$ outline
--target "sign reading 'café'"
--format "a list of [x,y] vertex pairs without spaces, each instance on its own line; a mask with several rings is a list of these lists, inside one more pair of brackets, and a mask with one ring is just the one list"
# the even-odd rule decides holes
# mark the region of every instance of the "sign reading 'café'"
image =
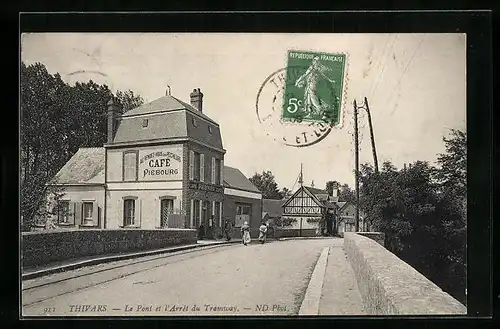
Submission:
[[156,149],[150,149],[141,151],[139,155],[139,179],[142,180],[161,181],[182,180],[182,148],[178,147],[163,147]]

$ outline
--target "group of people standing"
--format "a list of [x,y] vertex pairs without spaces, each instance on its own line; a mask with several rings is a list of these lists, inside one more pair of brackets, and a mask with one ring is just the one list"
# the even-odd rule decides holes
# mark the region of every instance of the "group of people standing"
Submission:
[[[247,221],[245,221],[241,228],[242,242],[245,246],[249,244],[251,242],[250,229],[250,228]],[[259,235],[258,239],[262,244],[265,243],[267,236],[268,226],[267,228],[267,223],[263,222],[259,228]],[[231,241],[232,230],[232,226],[229,220],[226,220],[224,228],[224,234],[225,236],[227,241]]]

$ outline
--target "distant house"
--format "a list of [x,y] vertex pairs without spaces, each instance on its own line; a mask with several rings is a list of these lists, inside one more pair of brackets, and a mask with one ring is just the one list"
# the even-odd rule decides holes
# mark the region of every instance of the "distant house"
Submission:
[[[349,202],[338,202],[339,210],[338,208],[337,223],[337,230],[339,234],[343,234],[345,232],[355,232],[355,225],[356,227],[355,216],[356,210],[355,205]],[[364,215],[361,211],[359,217],[360,218],[359,227],[360,231],[364,231]]]
[[[105,181],[104,174],[105,170],[104,161],[105,152],[104,148],[80,148],[60,170],[56,175],[56,181],[62,195],[58,201],[59,202],[53,222],[60,227],[75,228],[85,227],[102,228],[106,197],[105,190]],[[51,194],[48,200],[53,201],[55,195]],[[52,207],[55,207],[55,203],[51,202]]]
[[[355,231],[355,206],[351,203],[339,200],[338,193],[338,189],[333,189],[331,194],[324,190],[306,186],[302,186],[287,200],[283,204],[283,212],[282,217],[283,227],[292,230],[298,230],[300,235],[315,235],[323,233],[333,234],[341,234],[346,231]],[[363,226],[362,216],[360,213],[360,231]]]
[[[235,229],[239,229],[246,220],[253,231],[257,230],[260,224],[260,215],[262,211],[261,205],[262,195],[261,193],[241,171],[235,168],[224,166],[224,193],[223,210],[224,218],[229,220]],[[239,231],[235,230],[234,235],[239,236]]]
[[282,215],[283,226],[289,229],[298,230],[300,235],[317,235],[326,229],[329,233],[333,234],[334,217],[337,207],[335,203],[335,198],[331,196],[324,190],[317,189],[312,187],[302,186],[283,204],[283,217]]
[[268,222],[270,225],[274,225],[277,223],[279,223],[283,213],[283,209],[282,205],[286,200],[263,199],[262,206],[262,221]]

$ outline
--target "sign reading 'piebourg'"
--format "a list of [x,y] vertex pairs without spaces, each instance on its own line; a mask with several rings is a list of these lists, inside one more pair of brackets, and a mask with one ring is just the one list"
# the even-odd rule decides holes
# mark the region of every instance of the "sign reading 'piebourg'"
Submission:
[[174,148],[165,148],[143,150],[139,152],[139,180],[154,180],[156,181],[161,180],[169,181],[182,179],[182,148],[178,147]]

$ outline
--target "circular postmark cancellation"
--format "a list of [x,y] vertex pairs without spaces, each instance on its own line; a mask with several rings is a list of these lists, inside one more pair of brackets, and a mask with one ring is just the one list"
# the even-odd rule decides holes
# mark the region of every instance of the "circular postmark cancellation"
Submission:
[[288,51],[287,67],[278,70],[269,75],[262,84],[257,94],[256,111],[259,122],[263,125],[267,135],[289,146],[302,147],[313,145],[324,139],[334,127],[338,126],[341,120],[342,95],[344,83],[345,54],[331,54],[300,51]]

